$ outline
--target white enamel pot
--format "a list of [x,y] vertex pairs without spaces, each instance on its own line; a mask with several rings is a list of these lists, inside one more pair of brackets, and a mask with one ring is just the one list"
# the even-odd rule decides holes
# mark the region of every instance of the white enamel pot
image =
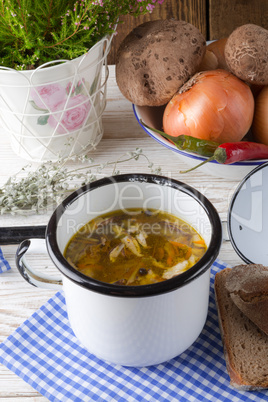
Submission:
[[[46,244],[49,255],[61,274],[61,278],[57,280],[43,276],[34,272],[27,262],[26,253],[31,241],[27,240],[21,243],[17,253],[17,265],[20,272],[27,281],[36,286],[47,287],[63,287],[69,320],[74,333],[85,348],[98,357],[111,363],[139,367],[162,363],[184,352],[197,338],[202,330],[206,320],[208,310],[210,277],[210,268],[219,253],[222,240],[222,229],[219,216],[215,208],[201,193],[185,184],[165,177],[148,174],[126,174],[99,180],[83,187],[69,196],[53,213],[46,230]],[[66,246],[71,237],[84,225],[93,218],[109,211],[133,207],[138,208],[154,208],[174,214],[190,224],[201,234],[207,245],[207,252],[193,267],[178,276],[160,283],[141,286],[123,286],[104,283],[90,278],[75,270],[66,260],[63,255]]]

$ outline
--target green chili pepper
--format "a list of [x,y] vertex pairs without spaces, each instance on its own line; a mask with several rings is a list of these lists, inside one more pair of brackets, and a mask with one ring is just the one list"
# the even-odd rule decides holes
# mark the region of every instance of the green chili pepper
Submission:
[[220,144],[216,142],[205,140],[190,136],[186,135],[182,135],[175,137],[169,135],[161,131],[154,128],[150,127],[140,120],[140,123],[145,127],[161,135],[165,138],[172,142],[178,149],[188,151],[197,154],[201,156],[209,157],[213,156],[215,151]]

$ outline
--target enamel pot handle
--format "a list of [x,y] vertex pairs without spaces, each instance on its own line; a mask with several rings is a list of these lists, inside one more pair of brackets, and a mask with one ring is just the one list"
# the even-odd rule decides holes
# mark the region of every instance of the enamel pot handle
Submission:
[[62,280],[60,276],[56,278],[36,271],[31,267],[27,260],[26,255],[29,249],[34,252],[38,252],[46,250],[45,245],[45,239],[25,239],[19,246],[17,250],[15,259],[17,267],[20,273],[25,280],[32,285],[36,287],[47,289],[53,289],[57,290],[62,288]]

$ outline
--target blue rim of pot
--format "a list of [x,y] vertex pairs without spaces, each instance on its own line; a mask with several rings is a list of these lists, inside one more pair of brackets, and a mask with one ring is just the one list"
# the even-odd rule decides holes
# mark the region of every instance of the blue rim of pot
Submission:
[[[71,194],[57,207],[51,217],[46,230],[46,243],[49,255],[53,262],[62,274],[77,284],[87,289],[106,295],[122,297],[144,297],[167,293],[175,290],[189,283],[207,271],[216,259],[219,253],[222,241],[222,225],[217,211],[211,202],[205,196],[195,189],[184,183],[167,177],[151,174],[146,174],[134,173],[132,174],[123,174],[98,180],[82,187]],[[147,285],[133,286],[128,286],[118,285],[101,282],[83,274],[74,268],[65,258],[59,248],[56,238],[57,226],[61,217],[71,204],[86,193],[107,185],[111,183],[111,178],[113,183],[132,182],[143,182],[161,185],[166,185],[190,196],[200,204],[206,213],[211,225],[211,239],[206,252],[202,258],[192,267],[188,270],[170,279],[157,283]]]
[[[168,140],[163,137],[159,134],[155,133],[151,130],[145,127],[140,120],[140,116],[137,110],[137,105],[132,104],[134,115],[142,129],[152,138],[160,144],[163,145],[168,149],[176,153],[197,161],[201,162],[206,161],[209,157],[204,157],[189,151],[185,151],[178,148],[174,145]],[[254,166],[252,167],[260,166],[266,163],[267,159],[256,159],[254,160],[246,160],[232,163],[232,166]],[[207,163],[212,164],[220,164],[216,160],[212,160]],[[154,107],[156,108],[160,108],[162,107]]]

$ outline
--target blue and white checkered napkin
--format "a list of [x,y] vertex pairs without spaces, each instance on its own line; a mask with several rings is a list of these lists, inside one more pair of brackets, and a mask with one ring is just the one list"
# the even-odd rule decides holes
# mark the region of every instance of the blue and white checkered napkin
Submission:
[[0,361],[44,396],[53,402],[122,401],[203,401],[257,401],[268,400],[268,391],[256,392],[240,392],[230,387],[223,354],[223,350],[218,326],[213,287],[215,273],[227,266],[223,263],[217,260],[212,268],[209,312],[207,322],[201,334],[194,344],[185,352],[179,356],[163,364],[142,368],[129,368],[109,364],[97,358],[84,349],[74,335],[69,325],[63,293],[59,292],[44,305],[0,345]]
[[2,251],[0,247],[0,273],[6,272],[7,271],[11,269],[11,268],[7,260],[5,259]]

